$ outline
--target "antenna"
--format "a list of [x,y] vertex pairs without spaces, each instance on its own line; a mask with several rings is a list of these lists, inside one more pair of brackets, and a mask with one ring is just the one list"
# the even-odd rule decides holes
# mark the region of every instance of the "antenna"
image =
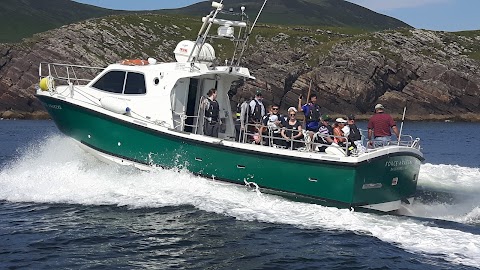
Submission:
[[[248,33],[243,45],[243,47],[238,59],[238,66],[240,63],[240,61],[243,56],[244,51],[250,35],[251,35],[252,32],[254,27],[255,27],[256,23],[257,22],[259,17],[263,10],[267,2],[267,0],[265,0],[253,24]],[[241,8],[243,8],[242,11],[243,13],[244,7]]]
[[397,145],[400,145],[401,136],[404,122],[406,110],[407,107],[405,105],[403,112],[402,120],[399,132],[398,140]]
[[[188,58],[187,62],[192,62],[192,60],[196,59],[197,59],[205,42],[211,27],[213,24],[214,20],[219,12],[223,9],[223,0],[219,2],[212,1],[212,7],[215,8],[215,11],[212,11],[209,16],[208,15],[206,19],[199,32],[197,39],[193,48]],[[192,59],[192,57],[195,52],[196,47],[198,50],[195,57]],[[204,31],[205,28],[206,27],[206,30]],[[208,24],[207,28],[206,26]]]

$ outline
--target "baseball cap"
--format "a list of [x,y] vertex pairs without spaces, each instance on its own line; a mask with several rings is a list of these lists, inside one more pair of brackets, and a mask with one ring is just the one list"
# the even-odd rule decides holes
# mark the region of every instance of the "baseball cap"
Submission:
[[352,114],[351,114],[347,116],[347,120],[355,120],[355,116]]
[[325,114],[321,116],[321,120],[326,121],[330,121],[331,119],[329,115],[327,114]]
[[378,109],[384,109],[384,106],[381,104],[376,104],[375,107],[376,111]]

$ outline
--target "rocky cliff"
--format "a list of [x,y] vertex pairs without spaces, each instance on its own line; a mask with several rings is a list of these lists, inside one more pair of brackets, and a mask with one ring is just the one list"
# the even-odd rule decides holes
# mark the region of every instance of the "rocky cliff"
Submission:
[[[384,103],[390,113],[401,114],[404,106],[408,107],[407,116],[411,119],[439,119],[480,120],[480,32],[450,33],[410,29],[393,30],[369,33],[352,32],[348,29],[329,30],[312,27],[297,28],[277,26],[260,25],[254,32],[244,63],[258,79],[252,82],[241,82],[230,91],[233,103],[243,97],[248,97],[259,88],[263,90],[267,103],[278,103],[284,109],[297,104],[299,94],[306,96],[308,92],[317,93],[324,112],[343,115],[349,113],[368,115],[376,102]],[[173,61],[173,48],[180,40],[195,38],[199,25],[196,19],[171,15],[148,15],[140,16],[129,15],[109,17],[77,23],[36,35],[22,43],[10,45],[0,44],[0,111],[3,117],[42,117],[43,107],[33,96],[38,80],[38,67],[40,62],[72,63],[82,65],[103,66],[127,58],[142,58],[153,57],[161,61]],[[223,44],[216,44],[222,46],[216,50],[220,58],[225,57]]]

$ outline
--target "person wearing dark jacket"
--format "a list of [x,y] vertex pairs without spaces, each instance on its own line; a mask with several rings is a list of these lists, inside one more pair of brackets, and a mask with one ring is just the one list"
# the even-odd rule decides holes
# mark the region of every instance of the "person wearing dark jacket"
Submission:
[[362,135],[355,123],[355,117],[354,115],[351,115],[347,116],[347,122],[349,129],[348,140],[355,149],[358,154],[361,154],[365,152],[365,148],[363,145],[362,139]]
[[320,107],[317,103],[317,95],[315,94],[311,94],[308,103],[302,106],[301,104],[302,98],[302,96],[299,97],[298,102],[298,111],[303,112],[305,116],[306,126],[306,130],[311,131],[314,133],[317,132],[320,126]]
[[204,124],[204,135],[214,137],[218,137],[220,123],[219,114],[220,109],[217,99],[216,101],[217,93],[217,89],[212,89],[208,91],[207,96],[203,103],[203,107],[205,111],[204,116],[205,119]]
[[348,116],[347,117],[347,123],[350,130],[348,137],[348,141],[352,143],[353,143],[356,141],[361,141],[361,134],[358,128],[355,123],[355,117],[354,115],[350,115]]

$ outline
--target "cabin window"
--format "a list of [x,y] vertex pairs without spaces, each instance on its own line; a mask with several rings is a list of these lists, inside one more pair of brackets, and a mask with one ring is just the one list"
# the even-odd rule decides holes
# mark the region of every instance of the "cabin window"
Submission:
[[116,93],[122,93],[124,85],[126,72],[124,71],[110,71],[102,76],[98,81],[93,84],[93,87],[104,91]]
[[143,74],[131,72],[127,72],[127,78],[124,91],[124,94],[145,94],[146,92],[145,79]]
[[[92,87],[105,91],[114,93],[133,94],[145,94],[146,92],[145,80],[144,75],[140,73],[120,71],[111,71],[105,74],[92,85]],[[126,75],[126,80],[124,79]]]

